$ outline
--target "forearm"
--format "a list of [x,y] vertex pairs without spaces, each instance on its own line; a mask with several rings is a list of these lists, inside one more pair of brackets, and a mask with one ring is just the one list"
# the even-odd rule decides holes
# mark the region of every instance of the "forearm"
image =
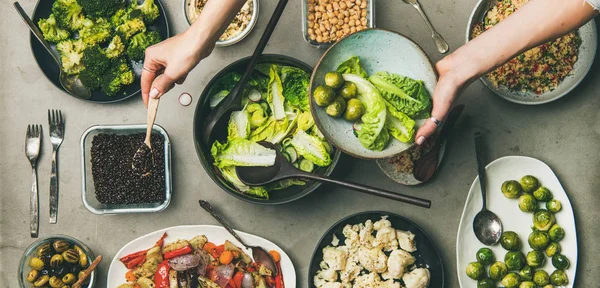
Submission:
[[220,37],[239,11],[246,1],[247,0],[209,0],[204,7],[197,19],[186,32],[192,34],[193,38],[197,39],[196,45],[206,45],[207,43],[214,44]]
[[460,77],[457,81],[468,83],[501,65],[524,51],[566,34],[584,24],[598,14],[588,3],[582,0],[532,0],[495,26],[471,41],[443,60],[441,66],[448,70],[454,70],[456,77]]

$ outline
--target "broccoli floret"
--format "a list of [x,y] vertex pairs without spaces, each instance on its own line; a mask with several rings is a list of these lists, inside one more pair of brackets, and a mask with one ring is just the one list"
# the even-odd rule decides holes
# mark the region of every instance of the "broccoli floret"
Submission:
[[105,18],[99,18],[95,20],[86,19],[84,20],[82,29],[79,32],[79,37],[83,40],[85,44],[89,46],[102,43],[106,41],[110,37],[112,33],[112,26]]
[[89,69],[84,69],[79,73],[78,77],[82,84],[87,87],[91,89],[96,89],[100,87],[100,80],[98,76]]
[[131,60],[136,61],[143,60],[144,56],[145,49],[150,46],[155,44],[161,41],[160,35],[155,31],[151,31],[143,33],[139,33],[133,36],[130,40],[127,49],[127,54]]
[[[114,27],[120,26],[128,20],[129,20],[142,17],[142,14],[140,10],[136,9],[135,10],[135,6],[129,6],[131,7],[123,8],[119,9],[111,18],[111,23],[112,23]],[[133,1],[133,5],[137,5]]]
[[82,84],[92,89],[98,88],[100,85],[100,79],[104,73],[108,70],[111,65],[111,60],[108,58],[100,47],[96,45],[86,48],[83,52],[82,64],[85,68],[79,73],[79,78]]
[[77,40],[69,39],[57,43],[56,47],[61,57],[61,66],[63,71],[69,75],[74,75],[80,73],[84,68],[82,61],[84,48],[85,46],[81,40]]
[[82,7],[78,4],[76,0],[58,0],[52,4],[52,14],[54,14],[58,24],[60,27],[74,31],[79,29],[83,27],[83,22],[85,18],[83,14]]
[[68,31],[57,26],[57,22],[55,17],[52,13],[48,18],[44,19],[40,19],[38,22],[38,26],[42,32],[45,40],[52,42],[59,42],[68,38],[71,35]]
[[133,73],[126,60],[122,58],[119,59],[114,61],[113,60],[112,64],[106,72],[102,76],[100,79],[100,85],[103,92],[110,96],[114,96],[126,85],[133,83],[134,79]]
[[[144,0],[144,2],[140,5],[136,5],[136,9],[140,10],[142,12],[144,20],[149,23],[153,23],[158,17],[160,13],[159,10],[158,6],[155,4],[154,0]],[[134,4],[135,6],[135,2],[134,0]]]
[[142,19],[140,18],[132,18],[134,19],[125,20],[124,23],[116,27],[116,32],[121,35],[127,39],[131,38],[134,35],[141,32],[145,32],[146,31],[146,27]]
[[115,13],[118,10],[124,6],[126,0],[78,0],[78,2],[82,7],[85,13],[93,17],[109,17]]
[[122,55],[125,50],[125,46],[120,36],[116,34],[106,48],[105,53],[106,55],[109,59],[116,58]]

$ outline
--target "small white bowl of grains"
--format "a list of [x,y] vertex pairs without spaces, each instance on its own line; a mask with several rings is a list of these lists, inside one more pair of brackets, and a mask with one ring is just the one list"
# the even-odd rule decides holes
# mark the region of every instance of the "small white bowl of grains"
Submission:
[[[229,46],[238,43],[247,36],[254,27],[258,19],[259,5],[258,0],[247,0],[246,2],[216,43],[216,46],[221,47]],[[185,17],[189,25],[191,25],[197,20],[206,4],[210,0],[183,0],[184,5],[183,9]]]

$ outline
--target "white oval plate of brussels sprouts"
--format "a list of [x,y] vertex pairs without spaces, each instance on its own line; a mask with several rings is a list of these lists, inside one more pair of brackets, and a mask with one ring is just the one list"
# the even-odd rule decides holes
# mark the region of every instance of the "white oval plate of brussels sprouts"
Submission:
[[568,197],[557,177],[548,165],[534,158],[519,156],[507,156],[496,160],[487,165],[486,174],[488,178],[487,207],[499,216],[502,222],[504,233],[499,244],[492,246],[486,246],[479,241],[474,234],[472,224],[474,217],[481,209],[482,202],[479,178],[475,179],[468,194],[458,230],[456,251],[457,255],[457,271],[460,287],[572,287],[575,280],[578,253],[575,221],[572,207]]

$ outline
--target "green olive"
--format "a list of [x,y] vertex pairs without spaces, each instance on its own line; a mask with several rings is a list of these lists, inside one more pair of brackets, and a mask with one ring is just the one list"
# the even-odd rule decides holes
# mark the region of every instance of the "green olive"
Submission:
[[62,280],[65,284],[69,285],[73,283],[77,280],[76,276],[72,273],[68,273],[64,276],[63,276]]
[[519,286],[520,282],[520,281],[519,277],[517,273],[512,272],[510,273],[509,273],[502,279],[501,284],[507,288],[514,288]]
[[52,249],[50,243],[44,243],[38,247],[37,253],[38,257],[42,258],[46,256],[50,256],[52,252]]
[[534,250],[529,252],[528,253],[526,257],[527,265],[528,265],[534,268],[538,268],[544,265],[546,259],[544,253],[541,251],[539,251]]
[[39,277],[33,284],[34,287],[42,287],[47,284],[50,278],[48,275],[43,275]]
[[555,270],[550,276],[550,282],[552,285],[559,286],[564,286],[568,284],[568,278],[566,274],[563,270]]
[[540,231],[549,231],[549,230],[555,223],[555,217],[553,213],[545,209],[540,209],[533,214],[533,220],[534,228]]
[[33,269],[39,271],[41,271],[44,267],[45,264],[44,263],[41,259],[36,257],[32,257],[29,262],[29,266]]
[[360,100],[356,99],[349,99],[347,103],[347,107],[344,114],[344,119],[348,121],[355,121],[359,119],[360,119],[364,112],[364,106]]
[[62,253],[65,251],[70,248],[70,244],[66,241],[62,240],[56,240],[52,245],[56,253]]
[[329,105],[334,102],[336,98],[335,96],[335,92],[331,87],[327,86],[318,86],[313,93],[314,100],[317,105],[323,107]]
[[559,270],[561,270],[568,269],[570,265],[570,262],[567,257],[561,254],[555,254],[552,258],[552,263],[555,268]]
[[555,199],[552,199],[546,203],[546,209],[550,211],[551,212],[555,213],[559,212],[562,208],[562,205],[560,201]]
[[484,265],[490,265],[495,262],[495,257],[492,250],[484,247],[484,248],[479,249],[476,254],[476,257],[478,261]]
[[520,183],[514,180],[508,180],[510,181],[505,181],[502,185],[501,190],[505,197],[509,198],[510,199],[515,199],[519,197],[522,191],[522,187],[521,187]]
[[344,99],[340,97],[336,97],[335,101],[329,105],[328,105],[326,109],[326,113],[330,116],[334,117],[338,117],[343,114],[346,108],[346,103]]
[[534,272],[531,266],[525,265],[519,272],[519,276],[521,280],[526,281],[531,281],[533,278],[533,274]]
[[466,272],[467,276],[474,280],[479,280],[484,278],[486,273],[485,268],[481,263],[477,262],[472,262],[467,265]]
[[345,82],[340,91],[339,90],[339,95],[343,98],[347,100],[356,97],[357,93],[357,88],[355,84],[351,82]]
[[79,256],[79,265],[83,268],[87,268],[87,267],[89,263],[88,259],[86,254],[82,254],[80,255]]
[[533,278],[533,282],[537,285],[540,286],[544,286],[548,284],[549,284],[550,279],[548,274],[546,271],[542,270],[537,270],[534,274]]
[[535,212],[538,206],[537,201],[531,194],[524,194],[519,197],[519,209],[524,212],[531,213]]
[[541,186],[533,192],[533,195],[538,201],[547,202],[551,200],[552,200],[553,196],[550,190],[543,186]]
[[539,180],[535,177],[531,175],[526,175],[521,178],[520,183],[523,189],[523,192],[527,193],[531,193],[539,187]]
[[545,250],[546,256],[551,257],[561,252],[561,247],[559,243],[557,242],[551,242],[547,247]]
[[488,278],[485,278],[478,280],[477,284],[477,288],[496,288],[495,283],[492,279]]
[[501,246],[505,249],[509,251],[515,251],[520,250],[521,246],[521,242],[519,237],[517,233],[513,231],[506,231],[501,235],[500,242]]
[[344,83],[344,79],[341,73],[337,72],[327,72],[325,76],[325,84],[330,87],[336,89],[340,88]]
[[68,249],[62,253],[62,258],[63,256],[64,260],[71,264],[76,263],[79,261],[79,256],[77,252],[73,249]]
[[50,267],[55,268],[56,268],[63,264],[64,263],[64,259],[62,255],[60,254],[54,254],[50,260]]
[[565,235],[565,232],[563,228],[557,224],[555,224],[549,229],[548,233],[550,237],[551,240],[557,242],[563,239]]
[[513,271],[522,269],[525,265],[526,263],[526,259],[524,254],[520,251],[508,251],[505,256],[504,261],[509,271]]
[[55,276],[52,276],[49,280],[49,285],[53,288],[60,288],[64,286],[64,285],[63,281],[59,278]]
[[550,238],[547,233],[539,231],[534,231],[529,235],[528,242],[530,247],[534,250],[543,250],[547,248],[550,243]]
[[38,278],[40,273],[36,270],[31,270],[28,274],[26,280],[28,281],[26,282],[33,283]]
[[501,262],[502,261],[497,261],[490,266],[489,273],[491,279],[498,281],[502,279],[508,273],[508,269],[505,263]]

